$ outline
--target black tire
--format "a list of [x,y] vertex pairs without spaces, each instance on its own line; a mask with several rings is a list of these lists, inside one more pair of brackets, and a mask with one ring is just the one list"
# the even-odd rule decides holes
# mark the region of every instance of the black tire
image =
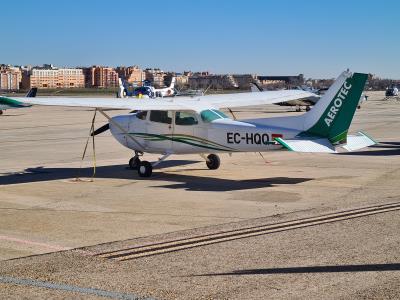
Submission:
[[310,106],[306,106],[306,110],[307,112],[311,110]]
[[0,115],[2,115],[3,114],[3,110],[0,110]]
[[218,156],[214,154],[211,154],[207,156],[206,164],[209,169],[212,170],[218,169],[220,166],[220,160],[219,156]]
[[147,161],[141,161],[138,168],[138,175],[141,177],[150,177],[152,174],[152,170],[153,168],[151,164]]
[[137,156],[132,157],[129,161],[129,166],[132,170],[136,170],[138,167],[141,161],[140,160]]

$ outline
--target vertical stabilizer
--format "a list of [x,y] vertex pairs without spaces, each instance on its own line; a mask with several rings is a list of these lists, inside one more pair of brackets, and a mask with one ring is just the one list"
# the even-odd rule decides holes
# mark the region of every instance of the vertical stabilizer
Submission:
[[325,95],[321,98],[311,111],[304,115],[304,120],[303,134],[327,138],[333,143],[342,143],[346,141],[347,133],[354,115],[369,74],[343,72],[329,89]]

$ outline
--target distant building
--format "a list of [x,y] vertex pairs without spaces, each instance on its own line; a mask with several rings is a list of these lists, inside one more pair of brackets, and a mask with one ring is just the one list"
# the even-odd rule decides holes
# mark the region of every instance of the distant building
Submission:
[[20,69],[21,68],[2,65],[0,67],[0,90],[9,90],[7,91],[15,90],[19,90],[20,88],[21,83],[22,79],[22,74]]
[[166,74],[165,72],[159,69],[153,69],[147,68],[149,69],[145,69],[145,80],[149,81],[150,82],[154,85],[158,87],[160,87],[164,86],[164,81]]
[[179,86],[187,86],[189,83],[189,76],[181,73],[175,73],[176,83]]
[[210,87],[216,89],[233,89],[240,88],[236,81],[232,75],[211,75],[203,73],[196,73],[190,77],[189,76],[188,82],[189,86],[194,89],[206,89]]
[[305,80],[303,74],[300,74],[296,76],[257,76],[258,79],[262,85],[267,86],[274,86],[281,85],[285,87],[290,88],[297,86],[303,85]]
[[255,82],[259,83],[257,76],[258,75],[252,74],[234,74],[232,76],[240,89],[250,89],[250,83]]
[[44,89],[49,88],[80,88],[84,87],[85,81],[84,75],[82,69],[68,68],[57,68],[52,65],[43,65],[43,67],[35,67],[30,70],[24,71],[22,77],[22,85],[24,89],[29,89],[35,87]]
[[124,67],[122,66],[123,67],[118,67],[117,66],[116,71],[121,79],[123,79],[130,83],[140,86],[142,83],[146,78],[145,72],[140,68],[137,66]]
[[115,68],[100,66],[93,66],[88,68],[84,68],[83,70],[85,77],[85,87],[96,87],[100,88],[117,87],[118,85],[118,73],[113,69]]

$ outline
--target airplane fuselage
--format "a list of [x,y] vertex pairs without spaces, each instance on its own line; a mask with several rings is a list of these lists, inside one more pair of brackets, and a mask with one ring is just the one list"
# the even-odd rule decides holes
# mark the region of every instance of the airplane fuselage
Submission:
[[[236,152],[255,152],[272,150],[276,150],[282,148],[274,139],[278,137],[285,138],[292,138],[297,135],[299,131],[280,127],[260,125],[253,123],[238,121],[225,117],[212,120],[208,120],[201,115],[193,112],[178,112],[172,111],[166,112],[166,116],[159,116],[160,112],[154,113],[150,111],[144,116],[145,111],[137,114],[122,115],[114,117],[110,123],[111,134],[124,146],[133,150],[150,153],[158,153],[163,154],[167,153],[174,154]],[[187,118],[180,118],[176,115],[184,113]]]

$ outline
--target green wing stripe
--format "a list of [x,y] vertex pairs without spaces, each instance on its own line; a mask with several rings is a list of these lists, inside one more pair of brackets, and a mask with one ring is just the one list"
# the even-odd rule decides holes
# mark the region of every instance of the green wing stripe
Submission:
[[0,105],[4,105],[9,107],[12,108],[16,108],[27,107],[32,106],[24,103],[10,98],[4,97],[0,97]]
[[275,138],[276,141],[284,147],[290,151],[294,151],[285,141],[280,138]]

